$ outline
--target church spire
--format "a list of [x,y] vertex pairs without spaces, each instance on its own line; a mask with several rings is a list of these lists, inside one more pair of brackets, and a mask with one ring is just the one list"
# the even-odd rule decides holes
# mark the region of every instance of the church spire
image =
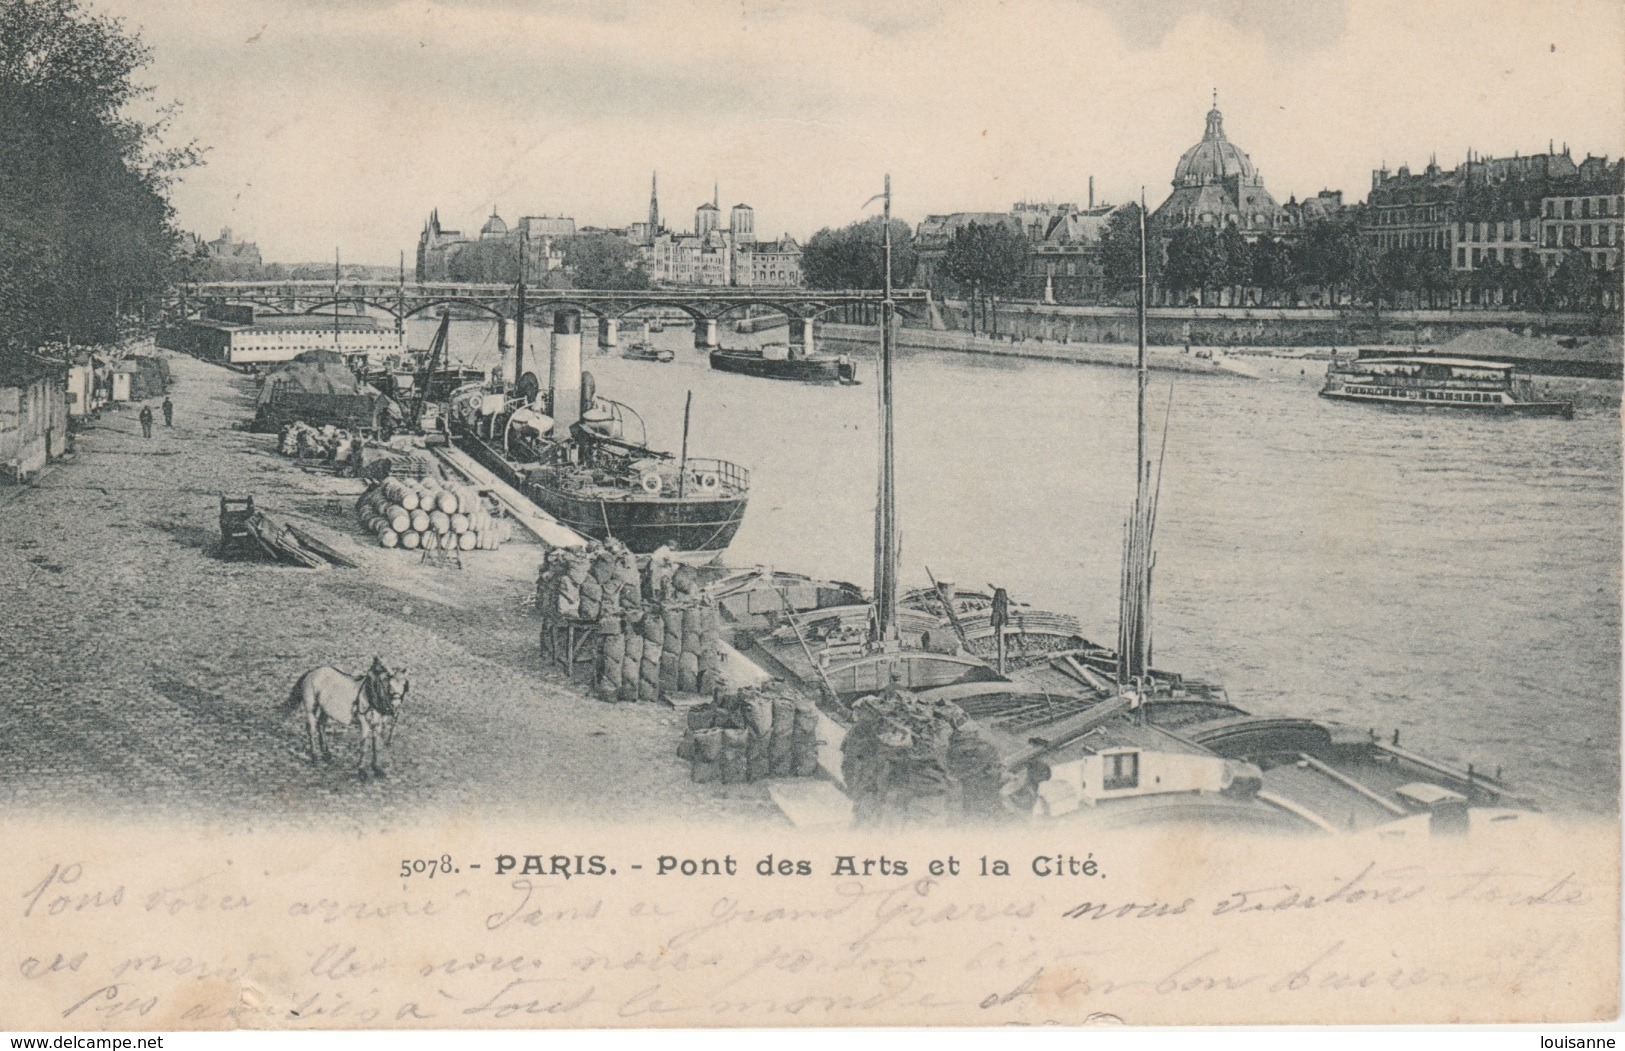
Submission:
[[648,221],[651,239],[659,232],[660,223],[657,187],[657,172],[651,172],[651,194],[649,208]]

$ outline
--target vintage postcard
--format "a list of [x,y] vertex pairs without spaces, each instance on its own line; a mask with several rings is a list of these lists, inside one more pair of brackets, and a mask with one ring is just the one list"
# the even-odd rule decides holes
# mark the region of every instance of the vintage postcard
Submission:
[[1418,4],[1384,0],[881,2],[790,0],[0,0],[0,1029],[38,1033],[664,1027],[1596,1023],[1619,1015],[1622,258],[1625,242],[1625,10],[1606,0]]

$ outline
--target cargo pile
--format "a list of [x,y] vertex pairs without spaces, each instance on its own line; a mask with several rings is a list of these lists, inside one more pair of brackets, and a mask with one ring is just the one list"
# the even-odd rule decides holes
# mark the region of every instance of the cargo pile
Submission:
[[690,709],[687,714],[687,728],[677,755],[690,763],[692,780],[699,783],[718,782],[730,784],[773,778],[817,776],[818,772],[818,713],[814,703],[777,679],[756,687],[748,687],[736,693]]
[[282,429],[278,448],[283,455],[303,459],[318,459],[332,462],[348,460],[352,453],[352,443],[355,439],[348,430],[330,425],[314,427],[301,421],[293,421]]
[[853,827],[894,828],[972,821],[996,821],[1006,815],[1001,792],[1003,785],[999,754],[958,706],[946,700],[929,700],[894,685],[882,694],[862,698],[853,705],[854,724],[842,742],[842,778],[854,805]]
[[472,487],[441,482],[392,477],[368,488],[357,503],[357,513],[364,526],[387,548],[457,551],[495,550],[512,536],[510,522],[494,516]]
[[639,558],[617,541],[549,552],[538,576],[537,607],[545,622],[544,638],[554,645],[559,630],[591,628],[596,687],[604,700],[652,702],[682,694],[713,695],[720,685],[721,623],[715,603],[702,594],[695,574],[655,556]]

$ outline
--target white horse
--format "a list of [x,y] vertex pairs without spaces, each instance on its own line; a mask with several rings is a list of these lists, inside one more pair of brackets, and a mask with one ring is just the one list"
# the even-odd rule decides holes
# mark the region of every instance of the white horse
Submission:
[[392,739],[394,724],[410,686],[404,670],[392,673],[376,656],[368,672],[360,676],[352,676],[331,667],[319,667],[301,676],[290,691],[287,706],[301,708],[306,718],[312,762],[324,762],[330,759],[323,732],[327,720],[344,725],[357,724],[361,734],[359,775],[364,781],[369,775],[384,776],[378,755],[378,740],[381,734],[386,748]]

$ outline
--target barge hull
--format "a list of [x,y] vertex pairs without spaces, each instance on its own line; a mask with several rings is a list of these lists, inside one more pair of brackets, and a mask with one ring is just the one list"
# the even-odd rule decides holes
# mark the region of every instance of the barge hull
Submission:
[[1413,408],[1460,410],[1496,415],[1507,415],[1573,418],[1573,405],[1565,402],[1458,402],[1417,398],[1385,397],[1324,390],[1319,395],[1328,399],[1369,404]]

